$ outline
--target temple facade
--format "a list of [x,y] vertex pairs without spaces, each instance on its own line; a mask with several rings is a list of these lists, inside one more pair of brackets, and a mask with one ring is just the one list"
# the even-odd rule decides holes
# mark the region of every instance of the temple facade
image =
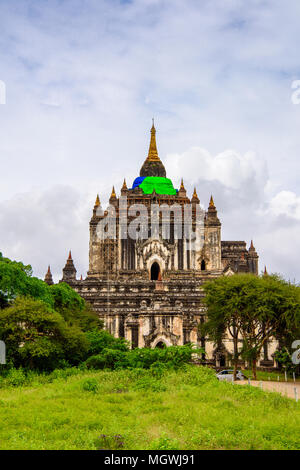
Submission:
[[[109,208],[103,211],[98,194],[90,221],[89,270],[85,279],[77,279],[71,252],[63,271],[62,280],[74,288],[92,306],[104,323],[107,330],[117,337],[124,337],[135,347],[160,347],[164,345],[181,345],[191,341],[205,349],[208,362],[221,366],[226,364],[233,350],[229,339],[218,345],[207,342],[200,335],[198,325],[205,321],[204,293],[202,287],[206,281],[221,276],[247,272],[258,274],[258,256],[252,242],[248,249],[245,241],[222,241],[221,236],[221,224],[212,195],[207,210],[203,209],[195,189],[190,199],[187,194],[183,181],[178,189],[174,188],[172,181],[167,177],[165,168],[158,155],[155,128],[153,123],[148,155],[131,187],[127,187],[125,179],[119,197],[113,188],[109,201]],[[270,361],[269,353],[265,350],[264,361]],[[45,282],[52,281],[49,268]],[[141,223],[141,211],[145,215]],[[156,217],[154,225],[154,211]]]

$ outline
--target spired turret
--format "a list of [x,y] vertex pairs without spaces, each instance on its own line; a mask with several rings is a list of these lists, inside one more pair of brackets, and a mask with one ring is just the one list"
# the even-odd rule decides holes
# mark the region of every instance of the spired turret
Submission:
[[62,281],[65,281],[76,280],[76,272],[77,272],[73,262],[72,256],[70,250],[69,255],[65,266],[63,269],[63,276]]
[[166,172],[165,168],[158,155],[157,147],[156,142],[156,130],[154,126],[154,121],[151,130],[151,136],[149,148],[148,155],[140,171],[140,177],[155,176],[162,177],[166,177]]
[[221,249],[221,224],[219,219],[218,219],[216,207],[214,203],[213,196],[211,195],[209,206],[206,213],[204,222],[205,228],[205,236],[204,251],[207,257],[207,261],[205,264],[206,270],[221,270],[222,266],[221,257],[222,256]]
[[50,268],[50,266],[48,266],[48,270],[45,276],[44,283],[45,281],[48,285],[52,285],[54,284],[51,271]]
[[258,255],[253,244],[253,243],[252,239],[250,245],[248,252],[248,263],[249,271],[257,275],[258,273]]

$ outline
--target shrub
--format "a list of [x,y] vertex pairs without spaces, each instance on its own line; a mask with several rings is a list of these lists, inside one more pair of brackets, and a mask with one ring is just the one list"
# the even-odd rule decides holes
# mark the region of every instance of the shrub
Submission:
[[104,349],[113,349],[123,351],[129,351],[129,345],[127,341],[123,338],[116,338],[108,332],[104,330],[99,330],[95,329],[86,333],[86,336],[89,343],[89,347],[88,354],[93,356],[102,353]]
[[13,369],[10,369],[7,375],[6,380],[9,385],[15,386],[15,387],[24,385],[26,382],[26,376],[23,370],[24,369],[18,368],[20,369],[11,368]]
[[143,348],[126,351],[115,349],[106,348],[102,349],[101,353],[90,357],[86,360],[86,365],[88,368],[99,369],[109,368],[110,369],[149,369],[151,368],[153,375],[160,376],[169,368],[177,369],[190,361],[192,354],[195,354],[195,349],[193,349],[192,345],[186,345],[184,346],[179,346],[162,349],[157,349]]
[[94,369],[102,369],[107,368],[111,369],[120,368],[125,368],[127,363],[126,358],[127,353],[122,351],[107,348],[102,351],[102,354],[95,355],[90,357],[86,362],[86,367]]
[[99,385],[96,379],[92,378],[88,379],[86,379],[86,380],[82,382],[82,389],[85,391],[87,391],[95,393],[98,391],[99,387]]

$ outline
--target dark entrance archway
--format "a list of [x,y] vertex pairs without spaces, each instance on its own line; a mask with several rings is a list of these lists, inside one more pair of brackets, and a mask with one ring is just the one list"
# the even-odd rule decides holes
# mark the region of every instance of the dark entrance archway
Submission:
[[156,262],[154,262],[151,267],[151,280],[159,280],[160,268],[159,264]]
[[220,367],[225,367],[226,365],[226,356],[223,354],[221,354],[220,357]]
[[155,347],[158,348],[162,349],[166,348],[166,344],[162,341],[159,341],[156,345]]

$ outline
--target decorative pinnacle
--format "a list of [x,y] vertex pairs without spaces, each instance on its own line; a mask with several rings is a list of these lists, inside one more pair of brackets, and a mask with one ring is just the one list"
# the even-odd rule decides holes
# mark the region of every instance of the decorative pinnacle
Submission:
[[209,204],[209,208],[211,208],[215,209],[215,206],[212,194],[210,200]]
[[148,154],[147,161],[160,161],[158,154],[156,142],[156,130],[154,126],[154,119],[153,117],[152,122],[151,135],[149,149]]
[[69,252],[68,260],[72,260],[71,249]]
[[199,200],[196,190],[196,188],[194,188],[193,197],[192,195],[192,200]]
[[44,281],[45,282],[49,285],[53,285],[53,281],[52,274],[50,268],[50,264],[48,267],[48,270],[45,276]]
[[123,187],[122,185],[122,190],[127,190],[128,189],[127,186],[125,178],[124,177]]
[[268,275],[267,268],[266,270],[266,265],[264,269],[264,274],[265,276]]
[[185,190],[184,184],[183,181],[183,177],[181,180],[180,190]]
[[100,205],[100,200],[99,195],[98,193],[96,199],[95,203],[95,207],[99,207]]
[[111,196],[110,198],[116,198],[116,195],[114,186],[113,185]]

